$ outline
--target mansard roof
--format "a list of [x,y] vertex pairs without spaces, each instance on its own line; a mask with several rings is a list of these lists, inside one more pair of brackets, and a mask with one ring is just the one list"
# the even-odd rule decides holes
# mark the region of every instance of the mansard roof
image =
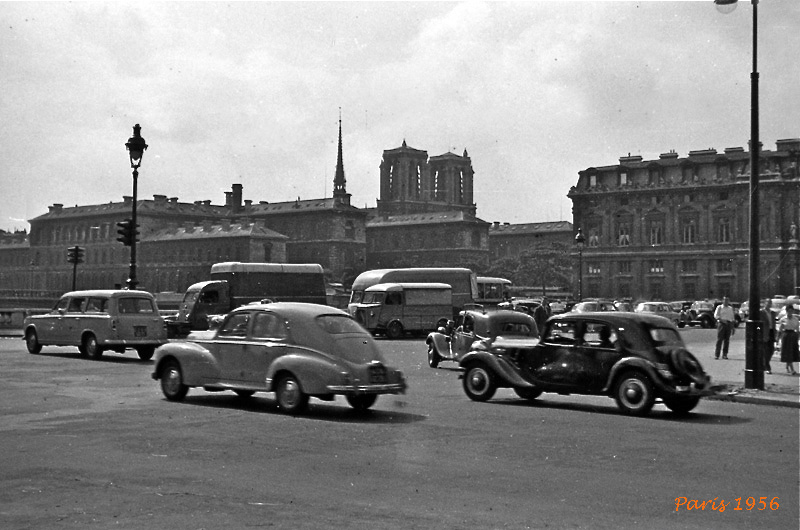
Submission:
[[367,219],[367,228],[378,227],[420,225],[445,224],[460,222],[484,224],[490,224],[463,211],[454,211],[425,212],[409,214],[395,215],[381,215],[376,212],[372,213]]
[[527,223],[523,224],[504,224],[494,223],[489,229],[490,235],[521,235],[549,233],[572,232],[573,228],[572,223],[565,221],[555,221],[553,222]]
[[149,242],[168,241],[202,240],[206,239],[240,237],[266,239],[279,239],[288,240],[289,237],[269,229],[258,223],[241,223],[219,224],[189,225],[168,227],[147,235],[143,239]]

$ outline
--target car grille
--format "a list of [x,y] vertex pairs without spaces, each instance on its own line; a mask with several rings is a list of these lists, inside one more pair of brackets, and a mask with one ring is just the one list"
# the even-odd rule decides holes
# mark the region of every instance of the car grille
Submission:
[[369,374],[369,382],[372,384],[383,384],[387,383],[387,375],[386,368],[381,365],[371,365],[368,372]]

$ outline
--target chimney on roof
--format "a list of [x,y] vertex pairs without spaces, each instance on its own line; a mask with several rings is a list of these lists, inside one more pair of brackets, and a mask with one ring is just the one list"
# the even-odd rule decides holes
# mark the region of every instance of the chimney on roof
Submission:
[[242,202],[243,188],[242,184],[233,184],[232,187],[231,205],[230,205],[233,210],[239,212],[242,208]]
[[186,221],[184,225],[184,229],[186,233],[193,233],[195,229],[195,225],[194,223],[190,221]]
[[499,227],[501,223],[498,221],[494,221],[496,222],[493,222],[494,227]]
[[224,231],[230,231],[231,227],[231,220],[227,218],[224,218],[219,221]]
[[246,199],[248,200],[244,200],[245,208],[248,208],[252,206],[252,202],[254,202],[250,199]]
[[54,212],[58,212],[62,211],[63,208],[63,204],[59,203],[54,203],[53,205],[49,207],[49,211],[50,213]]
[[132,203],[132,196],[123,196],[123,204],[126,205],[131,205]]
[[166,203],[166,195],[156,194],[154,194],[153,197],[156,204]]
[[777,140],[776,145],[776,151],[785,151],[800,150],[800,138],[793,138],[791,139],[781,139]]
[[202,205],[206,206],[210,206],[211,204],[211,200],[203,200],[202,203]]
[[678,155],[676,151],[671,149],[668,153],[664,153],[660,154],[660,159],[677,159]]
[[178,197],[171,197],[169,200],[170,203],[173,204],[177,204],[178,202]]
[[230,208],[232,204],[232,196],[233,192],[229,191],[225,191],[225,207],[226,207]]
[[209,232],[212,230],[213,226],[212,221],[209,219],[204,219],[202,222],[202,228],[204,232]]

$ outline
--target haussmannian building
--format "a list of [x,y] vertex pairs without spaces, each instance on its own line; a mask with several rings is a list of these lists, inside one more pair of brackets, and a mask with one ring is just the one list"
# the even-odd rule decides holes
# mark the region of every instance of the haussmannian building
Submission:
[[[718,298],[728,295],[733,301],[745,301],[749,295],[749,238],[750,154],[743,148],[737,147],[718,152],[714,149],[692,151],[684,158],[672,151],[664,153],[656,160],[644,160],[639,156],[624,156],[614,165],[588,168],[579,172],[578,183],[569,190],[568,197],[573,201],[573,224],[585,237],[581,271],[584,297],[598,297],[667,300]],[[759,167],[760,219],[760,292],[764,296],[795,294],[798,283],[798,226],[800,222],[800,139],[778,140],[775,151],[761,150]]]

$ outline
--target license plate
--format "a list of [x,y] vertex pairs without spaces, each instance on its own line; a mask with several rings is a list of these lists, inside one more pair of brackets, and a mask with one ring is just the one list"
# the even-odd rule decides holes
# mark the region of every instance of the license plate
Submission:
[[147,335],[147,327],[145,326],[134,326],[134,336],[137,337],[146,337]]
[[387,382],[386,371],[384,367],[370,367],[369,371],[370,383],[377,384],[383,384]]

